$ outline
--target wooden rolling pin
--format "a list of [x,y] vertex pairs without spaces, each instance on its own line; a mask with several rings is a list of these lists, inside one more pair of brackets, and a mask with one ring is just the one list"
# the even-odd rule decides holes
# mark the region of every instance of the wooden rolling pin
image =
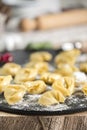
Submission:
[[22,31],[26,32],[31,30],[35,30],[37,28],[37,24],[36,20],[32,19],[28,19],[24,18],[26,19],[22,19],[19,25],[19,27]]
[[83,24],[87,23],[87,9],[75,9],[77,10],[72,10],[64,12],[59,13],[57,14],[53,14],[41,16],[36,19],[38,20],[32,20],[26,19],[22,20],[20,26],[21,24],[21,29],[25,31],[33,30],[36,29],[45,30],[55,28],[66,27],[76,25]]
[[38,18],[38,28],[42,30],[50,29],[55,28],[65,27],[70,26],[76,25],[83,24],[87,23],[87,9],[77,9],[79,10],[74,10],[68,11],[61,13],[52,15],[48,15],[42,16]]

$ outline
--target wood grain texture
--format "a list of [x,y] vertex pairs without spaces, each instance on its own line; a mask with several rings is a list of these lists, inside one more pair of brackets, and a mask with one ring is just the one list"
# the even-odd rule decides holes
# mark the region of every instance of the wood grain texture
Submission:
[[69,115],[61,116],[27,116],[15,115],[6,113],[2,113],[1,111],[0,116],[0,130],[87,130],[87,114],[86,112],[82,113]]

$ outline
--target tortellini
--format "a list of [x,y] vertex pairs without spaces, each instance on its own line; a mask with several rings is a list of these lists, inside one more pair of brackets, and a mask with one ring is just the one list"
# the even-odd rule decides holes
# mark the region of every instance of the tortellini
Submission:
[[77,49],[73,49],[73,50],[62,52],[55,57],[55,62],[57,65],[61,64],[59,65],[64,64],[74,65],[78,56],[80,55],[80,51]]
[[87,96],[87,82],[83,85],[82,89],[83,93]]
[[32,81],[35,80],[35,79],[37,75],[37,71],[38,70],[34,69],[29,68],[31,69],[27,68],[22,68],[21,70],[20,68],[20,72],[19,70],[15,77],[14,82],[17,83],[23,83],[28,81]]
[[27,89],[27,92],[30,94],[40,94],[45,91],[47,87],[45,83],[42,81],[40,80],[36,80],[38,81],[26,82],[25,85]]
[[65,96],[70,96],[74,91],[75,85],[74,78],[72,77],[66,77],[62,78],[58,80],[55,81],[52,86],[54,90],[58,90],[59,91]]
[[4,96],[6,100],[9,105],[15,105],[13,104],[17,103],[22,100],[25,93],[26,93],[26,89],[25,86],[21,85],[17,85],[12,84],[8,85],[9,86],[5,89],[4,93]]
[[79,69],[77,67],[69,65],[70,64],[62,64],[64,65],[60,65],[58,68],[58,69],[55,70],[55,73],[57,73],[63,76],[70,76],[74,73],[72,72],[79,71]]
[[32,61],[28,63],[24,66],[27,68],[33,68],[37,69],[38,73],[38,74],[42,74],[43,72],[47,72],[49,69],[49,64],[46,62],[42,62]]
[[44,106],[48,106],[52,105],[57,104],[60,102],[64,102],[65,100],[65,98],[60,91],[52,90],[50,91],[48,91],[43,94],[42,95],[39,99],[38,102],[39,104]]
[[48,84],[52,84],[55,80],[60,79],[62,77],[58,74],[53,73],[49,72],[46,72],[48,73],[43,73],[41,76],[41,78],[44,82]]
[[87,62],[85,63],[81,63],[80,66],[80,70],[83,72],[87,73]]
[[2,68],[3,73],[2,71],[2,73],[6,75],[10,75],[15,76],[17,73],[21,68],[21,66],[15,63],[6,63]]
[[50,61],[52,59],[52,55],[48,52],[42,51],[40,52],[36,52],[30,55],[30,60],[33,61]]
[[63,93],[64,96],[70,96],[69,90],[68,89],[64,87],[63,82],[58,80],[59,81],[55,81],[52,86],[53,89],[56,90],[61,91],[59,92]]
[[68,90],[70,94],[70,95],[74,92],[75,86],[75,81],[73,77],[64,77],[65,82],[65,86]]
[[5,76],[6,74],[3,68],[0,68],[0,74],[1,76]]
[[15,63],[7,63],[1,68],[0,69],[0,75],[6,75],[4,76],[0,76],[0,93],[3,93],[6,100],[9,105],[13,105],[23,100],[23,102],[25,101],[25,97],[32,98],[34,95],[35,99],[35,103],[38,102],[38,104],[42,105],[43,106],[48,106],[57,104],[62,103],[79,89],[83,91],[84,95],[87,95],[87,75],[84,73],[87,73],[87,63],[80,63],[80,65],[77,63],[79,63],[77,59],[80,54],[80,50],[76,49],[74,49],[70,51],[65,51],[60,53],[54,58],[54,62],[52,62],[53,60],[53,56],[48,52],[43,51],[32,53],[30,56],[29,63],[28,61],[25,65],[21,66]]
[[11,75],[7,75],[9,76],[0,76],[0,93],[4,92],[4,91],[6,88],[10,83],[12,79]]

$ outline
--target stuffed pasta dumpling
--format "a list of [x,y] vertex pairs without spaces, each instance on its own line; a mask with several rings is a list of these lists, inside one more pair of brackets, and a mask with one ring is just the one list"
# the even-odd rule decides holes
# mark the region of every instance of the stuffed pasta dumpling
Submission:
[[82,87],[83,94],[84,93],[87,97],[87,83],[85,83]]
[[32,61],[28,63],[24,66],[27,68],[35,68],[38,72],[38,74],[42,74],[43,72],[47,72],[49,69],[49,64],[47,62],[43,62],[39,61],[40,62],[36,61]]
[[9,76],[0,76],[0,93],[4,92],[4,91],[6,88],[10,83],[12,79],[11,75],[7,75]]
[[80,55],[80,50],[76,49],[72,49],[74,50],[66,51],[62,52],[55,57],[55,60],[54,60],[57,65],[67,64],[72,65],[74,65],[78,56]]
[[63,95],[60,91],[52,90],[50,91],[48,91],[43,94],[39,99],[38,102],[39,104],[44,106],[48,106],[52,105],[57,104],[60,102],[64,102],[65,101],[65,97]]
[[21,68],[22,67],[18,64],[14,63],[6,63],[2,68],[3,71],[5,75],[10,75],[15,76],[17,73]]
[[17,103],[22,100],[25,93],[26,93],[26,89],[25,86],[21,85],[12,84],[8,85],[9,86],[5,89],[4,93],[4,96],[6,100],[9,105],[15,105],[13,104]]
[[52,55],[48,52],[42,51],[40,52],[36,52],[30,55],[30,60],[33,61],[50,61],[52,59]]
[[37,75],[37,71],[38,70],[34,69],[29,68],[31,69],[27,68],[22,68],[21,70],[20,68],[20,72],[19,70],[15,77],[14,82],[17,83],[23,83],[29,81],[33,81],[36,77]]
[[87,62],[83,63],[81,63],[80,66],[80,70],[83,72],[87,73]]
[[36,81],[28,82],[25,83],[26,89],[27,87],[27,92],[30,94],[39,94],[45,91],[47,86],[46,85],[43,81],[39,80]]
[[74,78],[70,77],[64,77],[59,80],[56,80],[53,84],[52,86],[54,90],[58,90],[59,91],[65,96],[70,96],[74,91],[74,86],[75,88],[74,82]]
[[41,76],[41,80],[42,80],[48,84],[51,84],[56,80],[60,79],[62,77],[58,74],[53,73],[49,72],[46,72],[48,73],[43,73]]
[[63,76],[72,76],[73,72],[79,71],[79,70],[76,66],[67,64],[62,64],[64,65],[58,65],[58,67],[55,71],[55,73],[59,74]]

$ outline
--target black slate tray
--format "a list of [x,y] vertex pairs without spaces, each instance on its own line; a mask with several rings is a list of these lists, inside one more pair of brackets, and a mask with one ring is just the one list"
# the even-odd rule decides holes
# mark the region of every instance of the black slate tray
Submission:
[[[23,107],[20,108],[20,104],[18,108],[18,104],[17,107],[8,105],[4,99],[3,94],[0,95],[0,111],[16,114],[23,115],[35,115],[50,116],[63,115],[67,114],[71,114],[87,111],[87,97],[84,96],[82,92],[78,92],[80,93],[77,92],[77,93],[68,98],[66,99],[64,104],[61,104],[62,108],[62,110],[60,106],[60,110],[58,107],[58,109],[53,106],[53,110],[51,109],[47,109],[47,110],[42,108],[42,105],[41,107],[39,106],[37,104],[36,108],[36,111],[35,109],[32,109],[36,106],[33,106],[29,108],[28,109],[25,105],[25,108],[21,108]],[[14,62],[18,63],[19,64],[25,64],[23,63],[27,62],[28,58],[29,58],[29,54],[31,54],[31,53],[36,51],[33,50],[29,50],[31,51],[18,51],[10,52],[13,54],[14,58]],[[55,50],[57,51],[51,50],[46,50],[49,51],[54,56],[60,52],[60,50]],[[67,106],[66,108],[65,110],[65,106]],[[37,109],[39,107],[41,108]]]

